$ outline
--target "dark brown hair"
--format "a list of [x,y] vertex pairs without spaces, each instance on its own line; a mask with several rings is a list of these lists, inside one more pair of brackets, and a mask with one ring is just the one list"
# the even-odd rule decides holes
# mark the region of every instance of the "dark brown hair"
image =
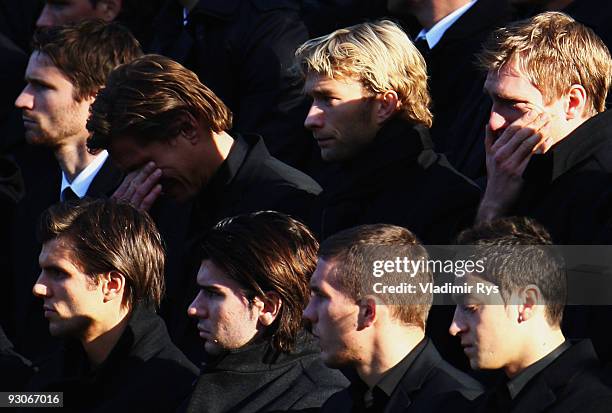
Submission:
[[70,246],[72,256],[83,272],[87,274],[96,282],[98,275],[114,271],[124,275],[126,282],[126,293],[124,297],[125,304],[131,307],[138,302],[159,307],[164,288],[164,272],[165,256],[160,235],[152,219],[146,214],[127,204],[108,199],[82,199],[71,202],[60,203],[50,207],[41,216],[38,235],[41,244],[59,237]]
[[118,137],[128,137],[137,139],[144,143],[153,140],[166,140],[176,137],[184,126],[184,116],[189,115],[196,119],[205,123],[206,127],[215,132],[222,132],[230,129],[232,125],[232,114],[225,104],[208,88],[201,83],[196,74],[169,58],[157,55],[146,55],[127,64],[119,66],[109,77],[105,88],[101,90],[92,106],[90,118],[86,126],[93,134],[88,143],[90,149],[108,148],[111,140]]
[[78,24],[41,28],[35,32],[32,42],[33,51],[43,54],[72,82],[75,88],[75,94],[74,98],[80,101],[90,96],[94,96],[105,83],[110,72],[118,65],[128,62],[142,54],[139,43],[132,35],[128,29],[116,23],[106,23],[99,20],[88,20]]
[[205,237],[202,246],[202,260],[209,259],[225,272],[226,276],[238,282],[241,286],[246,298],[250,301],[256,297],[263,297],[266,292],[273,291],[279,295],[282,302],[279,315],[272,326],[267,329],[265,334],[277,351],[290,352],[294,346],[297,336],[302,327],[302,313],[307,304],[309,296],[309,280],[316,267],[316,255],[318,243],[312,233],[304,224],[281,213],[270,211],[262,211],[225,219],[218,223]]
[[458,239],[459,244],[476,246],[475,253],[478,259],[485,257],[485,271],[477,275],[498,286],[503,299],[507,303],[513,292],[530,284],[536,285],[540,290],[546,305],[546,316],[550,325],[557,326],[561,324],[567,293],[567,281],[562,259],[552,251],[552,240],[545,228],[532,219],[523,217],[508,217],[480,224],[459,234]]
[[[373,263],[380,260],[385,261],[389,260],[393,261],[398,257],[405,257],[412,261],[427,259],[428,253],[419,242],[414,234],[405,228],[386,224],[360,225],[359,226],[342,231],[328,238],[322,242],[319,252],[319,257],[333,264],[331,282],[338,290],[356,301],[373,292],[366,287],[372,285]],[[432,293],[423,293],[418,288],[415,294],[398,294],[394,300],[386,303],[392,306],[391,314],[403,323],[418,326],[424,329],[433,298]],[[432,283],[433,275],[426,268],[422,268],[411,277],[412,283]],[[392,272],[385,275],[387,283],[391,285],[398,284],[406,280],[405,274]]]

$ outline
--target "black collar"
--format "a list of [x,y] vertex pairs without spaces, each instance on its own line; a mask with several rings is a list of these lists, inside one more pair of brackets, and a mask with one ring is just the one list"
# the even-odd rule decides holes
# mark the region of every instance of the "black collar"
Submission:
[[358,178],[371,176],[373,171],[384,169],[389,165],[399,162],[405,164],[420,161],[424,152],[428,154],[435,154],[433,150],[433,143],[429,135],[429,130],[421,125],[415,125],[405,120],[398,118],[393,118],[383,125],[371,143],[361,150],[357,156],[340,164],[342,171]]
[[305,332],[301,332],[296,340],[295,349],[288,353],[280,352],[274,349],[268,340],[261,341],[235,350],[231,350],[215,357],[208,356],[202,365],[202,374],[218,371],[230,371],[250,373],[254,373],[260,371],[268,371],[295,363],[299,358],[307,357],[318,356],[320,351],[312,336]]
[[528,383],[528,382],[552,363],[564,352],[572,346],[568,341],[564,341],[563,343],[539,360],[526,368],[506,383],[508,390],[511,399],[515,399],[520,392]]
[[566,137],[555,145],[544,155],[536,155],[532,157],[523,176],[528,181],[536,180],[550,183],[577,166],[588,158],[598,153],[604,145],[612,145],[612,133],[610,129],[612,122],[612,111],[605,111],[587,120]]
[[[349,389],[355,410],[360,411],[383,411],[394,392],[404,377],[408,374],[411,367],[424,350],[429,341],[428,339],[423,339],[397,364],[388,371],[371,390],[368,387],[358,376],[351,377],[352,382]],[[367,400],[371,400],[372,405]]]

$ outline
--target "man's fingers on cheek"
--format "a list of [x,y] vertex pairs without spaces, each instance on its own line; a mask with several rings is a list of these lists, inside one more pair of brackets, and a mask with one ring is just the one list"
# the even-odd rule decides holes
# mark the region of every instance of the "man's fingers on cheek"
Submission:
[[151,191],[143,200],[141,204],[141,209],[145,210],[149,210],[150,208],[159,196],[161,193],[162,189],[161,185],[157,184]]

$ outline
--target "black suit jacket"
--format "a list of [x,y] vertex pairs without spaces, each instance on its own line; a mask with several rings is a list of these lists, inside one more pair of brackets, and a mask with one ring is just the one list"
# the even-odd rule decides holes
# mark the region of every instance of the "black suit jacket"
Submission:
[[61,411],[78,412],[174,412],[183,399],[189,394],[192,384],[197,377],[198,370],[176,347],[170,339],[163,321],[152,311],[140,305],[136,305],[120,338],[104,362],[92,370],[85,352],[80,343],[75,341],[66,341],[65,346],[50,358],[40,365],[40,371],[33,376],[26,388],[30,391],[60,391],[64,393],[64,406]]
[[[7,327],[7,332],[18,350],[27,357],[34,360],[55,348],[54,341],[48,333],[48,323],[43,316],[41,300],[33,296],[32,288],[39,275],[38,256],[42,247],[37,239],[38,220],[43,211],[60,200],[61,170],[51,151],[46,148],[32,147],[28,145],[16,158],[22,168],[26,190],[26,195],[18,205],[12,230],[13,250],[12,270],[13,274],[13,299],[10,304],[12,318]],[[98,172],[87,191],[87,196],[96,197],[109,197],[123,180],[123,174],[108,158]]]
[[523,175],[525,183],[515,207],[509,214],[532,217],[545,226],[552,236],[555,243],[568,245],[587,244],[610,244],[612,240],[612,111],[606,111],[591,118],[543,155],[536,155],[530,161]]
[[509,406],[502,410],[495,406],[493,391],[491,391],[475,402],[481,406],[479,411],[488,412],[495,408],[496,412],[502,413],[506,411],[516,413],[528,412],[533,413],[545,412],[550,413],[580,412],[597,413],[611,412],[612,406],[612,390],[603,384],[601,377],[602,371],[600,362],[589,340],[585,340],[573,345],[525,385]]
[[[482,387],[478,382],[466,374],[453,367],[442,359],[432,342],[427,337],[424,346],[405,374],[392,394],[385,408],[383,413],[408,412],[431,412],[464,411],[469,401],[477,398],[482,392]],[[323,413],[353,412],[353,402],[350,388],[334,394],[323,406]],[[414,351],[419,349],[418,345]]]
[[484,137],[484,129],[490,110],[490,99],[482,92],[486,73],[478,68],[476,62],[476,55],[480,50],[483,43],[494,29],[508,21],[510,15],[506,0],[479,0],[448,29],[433,49],[424,53],[429,76],[429,85],[433,102],[434,123],[430,132],[437,151],[446,154],[450,162],[461,172],[473,179],[485,174]]
[[444,156],[434,152],[427,129],[400,119],[392,119],[381,129],[372,143],[353,159],[338,164],[338,170],[325,186],[321,199],[322,210],[320,235],[322,239],[344,229],[363,224],[385,223],[403,226],[411,230],[425,243],[436,244],[449,243],[461,228],[471,224],[480,195],[479,189],[468,179],[457,172],[448,162]]

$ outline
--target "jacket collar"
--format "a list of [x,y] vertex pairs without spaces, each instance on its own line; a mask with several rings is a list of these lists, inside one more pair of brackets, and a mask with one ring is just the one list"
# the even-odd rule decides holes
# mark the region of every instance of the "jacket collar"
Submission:
[[572,132],[565,138],[551,148],[546,155],[535,155],[529,163],[524,175],[526,180],[543,180],[549,183],[554,181],[577,166],[582,162],[601,151],[603,147],[612,145],[611,127],[612,123],[612,111],[606,111],[590,118]]
[[537,376],[525,387],[522,393],[517,396],[516,403],[513,407],[513,411],[546,411],[547,408],[556,402],[557,398],[558,389],[567,385],[567,384],[577,372],[587,369],[597,368],[600,364],[591,341],[587,339],[579,342],[572,346],[562,354],[551,364]]
[[56,372],[62,375],[61,380],[79,380],[83,378],[94,381],[98,376],[103,375],[108,371],[112,372],[126,357],[135,357],[144,361],[149,359],[159,352],[160,344],[165,345],[168,339],[163,322],[151,309],[142,304],[136,304],[129,317],[128,323],[118,341],[105,361],[96,368],[92,370],[83,347],[79,342],[72,340],[66,342],[64,352],[63,371]]
[[433,152],[433,143],[429,135],[428,129],[420,125],[414,125],[407,121],[396,118],[387,122],[379,131],[371,144],[366,147],[353,159],[340,163],[341,171],[355,177],[365,179],[372,176],[373,172],[382,170],[398,162],[406,163],[423,162],[430,164],[430,156]]
[[259,342],[239,349],[229,351],[215,358],[210,357],[203,364],[202,369],[202,373],[218,371],[229,371],[249,373],[253,373],[261,371],[268,371],[284,367],[293,364],[300,359],[307,357],[319,357],[319,351],[312,336],[303,331],[298,337],[294,351],[287,353],[280,352],[275,350],[268,341]]

